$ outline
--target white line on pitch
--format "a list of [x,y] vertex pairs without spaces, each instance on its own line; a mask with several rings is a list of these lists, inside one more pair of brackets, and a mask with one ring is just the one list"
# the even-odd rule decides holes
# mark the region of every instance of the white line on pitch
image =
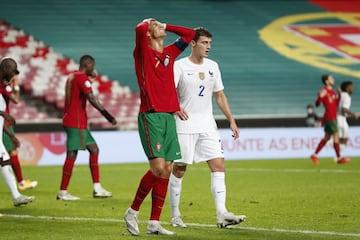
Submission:
[[257,168],[229,168],[226,170],[237,171],[241,171],[264,172],[288,172],[297,173],[295,172],[302,173],[360,173],[360,171],[354,170],[333,169],[275,169]]
[[[322,235],[343,236],[356,237],[360,237],[360,233],[346,233],[327,231],[302,230],[279,229],[277,228],[266,228],[248,227],[233,226],[229,227],[239,229],[257,231],[279,232],[288,233],[296,233],[307,234]],[[124,220],[109,218],[95,218],[73,217],[67,217],[45,216],[19,215],[11,214],[3,214],[3,217],[23,218],[38,219],[56,220],[79,221],[86,221],[109,222],[122,222],[123,224]],[[189,223],[185,223],[189,226],[200,227],[217,227],[213,224],[209,224]],[[160,223],[170,225],[170,223],[166,222],[162,222]],[[147,223],[147,221],[140,221],[140,223]]]
[[[289,173],[339,173],[343,174],[344,173],[348,174],[351,173],[359,174],[360,170],[354,170],[334,169],[282,169],[262,168],[232,168],[230,167],[225,170],[234,172],[236,171],[245,172],[277,172],[282,173],[280,172]],[[207,168],[192,168],[188,170],[191,171],[196,171],[200,170],[209,171],[209,169]]]

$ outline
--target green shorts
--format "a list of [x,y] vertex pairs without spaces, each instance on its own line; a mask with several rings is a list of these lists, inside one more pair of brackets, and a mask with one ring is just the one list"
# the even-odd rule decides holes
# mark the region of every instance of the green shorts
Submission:
[[338,130],[337,120],[335,120],[333,121],[325,122],[324,125],[324,130],[326,133],[333,134],[339,131]]
[[172,161],[181,158],[180,148],[177,135],[175,119],[173,115],[169,113],[144,113],[140,112],[138,116],[138,129],[144,151],[147,156],[149,160],[153,158],[163,158],[167,161]]
[[[9,153],[16,149],[14,144],[9,135],[4,131],[3,132],[3,143],[5,147],[5,148],[7,151]],[[15,134],[15,132],[13,126],[10,126],[8,127],[10,131],[14,134]]]
[[67,151],[84,150],[85,150],[87,146],[92,144],[96,144],[96,143],[89,130],[87,129],[83,129],[67,127],[64,127],[67,135],[67,142],[66,140]]

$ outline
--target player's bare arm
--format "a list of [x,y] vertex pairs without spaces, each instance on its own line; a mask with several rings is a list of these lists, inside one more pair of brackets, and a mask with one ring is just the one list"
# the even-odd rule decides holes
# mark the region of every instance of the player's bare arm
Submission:
[[236,140],[239,136],[239,130],[235,120],[233,116],[225,94],[224,91],[219,91],[214,93],[214,96],[218,106],[219,106],[220,110],[221,110],[228,120],[230,124],[230,128],[232,131],[232,135]]
[[11,125],[15,125],[16,124],[16,120],[9,114],[3,111],[0,111],[0,116],[4,117],[4,119],[6,119]]
[[341,110],[342,114],[345,115],[347,114],[348,115],[356,119],[360,118],[359,117],[359,115],[353,112],[348,109],[343,107]]
[[117,123],[116,119],[107,111],[97,99],[92,92],[90,92],[87,94],[87,98],[89,102],[90,102],[92,106],[96,108],[112,125],[116,125]]

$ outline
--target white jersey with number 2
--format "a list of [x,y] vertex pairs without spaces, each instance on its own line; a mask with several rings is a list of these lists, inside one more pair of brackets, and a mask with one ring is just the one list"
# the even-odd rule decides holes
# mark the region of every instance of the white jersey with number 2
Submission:
[[213,93],[223,90],[224,88],[222,81],[221,74],[218,65],[215,61],[205,58],[202,64],[195,64],[190,61],[188,57],[176,61],[174,67],[175,85],[177,89],[178,96],[181,108],[185,109],[189,117],[188,120],[183,121],[178,117],[176,116],[177,133],[203,133],[217,131],[217,126],[213,116],[212,99]]

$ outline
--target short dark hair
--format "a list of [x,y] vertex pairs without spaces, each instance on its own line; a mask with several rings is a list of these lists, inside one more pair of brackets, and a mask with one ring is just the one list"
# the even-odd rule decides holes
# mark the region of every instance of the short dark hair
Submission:
[[17,68],[17,64],[15,60],[11,58],[5,58],[1,60],[0,65],[0,71],[2,78],[8,81],[10,81],[12,77],[19,74],[19,72]]
[[341,87],[341,91],[345,92],[348,87],[349,86],[353,84],[352,81],[343,81],[341,84],[340,89]]
[[326,80],[328,80],[330,76],[330,74],[324,74],[324,76],[323,74],[321,78],[323,83],[325,85]]
[[195,42],[201,37],[199,36],[204,36],[210,38],[212,38],[212,35],[210,31],[209,31],[204,27],[198,27],[194,29],[195,31],[195,35],[193,39]]
[[81,68],[88,64],[96,62],[95,61],[95,59],[90,55],[83,55],[80,59],[80,68]]

